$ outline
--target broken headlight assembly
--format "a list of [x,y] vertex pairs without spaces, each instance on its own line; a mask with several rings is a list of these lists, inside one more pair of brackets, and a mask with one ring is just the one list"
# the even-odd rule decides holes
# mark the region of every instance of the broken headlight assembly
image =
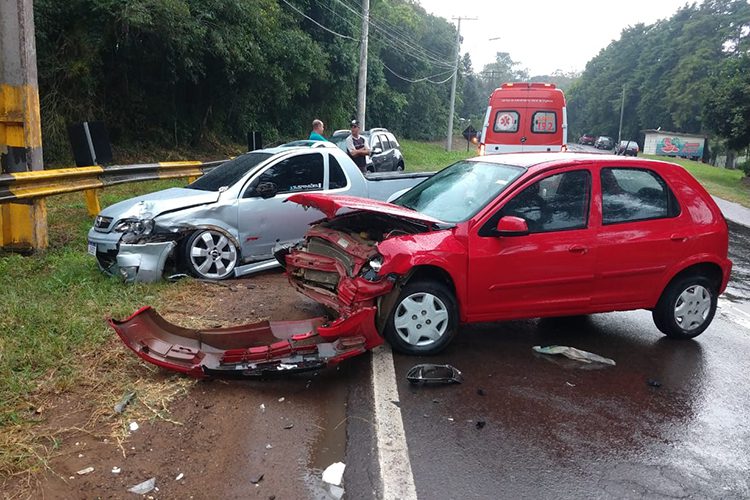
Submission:
[[364,279],[374,282],[375,281],[379,281],[381,278],[378,273],[381,270],[383,261],[382,256],[376,255],[368,261],[368,263],[362,268],[361,275]]
[[114,227],[114,232],[128,233],[132,233],[137,236],[145,236],[152,233],[154,226],[154,219],[124,219],[119,221],[118,221]]

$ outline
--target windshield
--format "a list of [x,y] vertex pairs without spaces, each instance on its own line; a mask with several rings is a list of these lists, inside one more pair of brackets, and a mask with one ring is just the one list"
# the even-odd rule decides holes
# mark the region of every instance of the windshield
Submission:
[[467,220],[503,191],[508,185],[526,170],[522,167],[478,161],[460,161],[445,169],[411,189],[395,200],[394,204],[409,208],[443,221],[454,223]]
[[250,152],[224,163],[202,176],[194,182],[188,185],[187,188],[208,191],[218,191],[222,187],[228,187],[234,184],[253,168],[272,156],[270,153]]

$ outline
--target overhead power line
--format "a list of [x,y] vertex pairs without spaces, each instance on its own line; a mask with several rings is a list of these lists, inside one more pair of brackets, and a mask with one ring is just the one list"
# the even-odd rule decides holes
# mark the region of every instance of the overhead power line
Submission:
[[339,33],[323,25],[314,19],[304,13],[297,8],[292,4],[286,0],[281,0],[293,10],[299,14],[312,22],[321,28],[330,33],[341,38],[350,40],[357,41],[356,39],[350,36]]
[[[444,71],[433,75],[416,79],[411,79],[403,76],[397,73],[388,66],[381,59],[381,63],[384,67],[386,69],[395,76],[401,79],[410,83],[417,83],[421,82],[426,81],[430,83],[439,84],[446,82],[452,78],[453,70]],[[450,73],[447,79],[437,82],[430,79],[443,76]]]

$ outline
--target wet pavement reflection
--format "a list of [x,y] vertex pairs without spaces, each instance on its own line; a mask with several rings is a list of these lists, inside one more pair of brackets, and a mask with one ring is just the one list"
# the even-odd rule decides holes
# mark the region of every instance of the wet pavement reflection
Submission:
[[732,274],[729,285],[723,297],[733,302],[737,303],[750,304],[750,228],[736,224],[732,222],[728,222],[730,231],[729,250],[729,257],[733,263],[733,267]]
[[[653,325],[649,312],[639,311],[568,319],[550,319],[488,324],[463,329],[447,352],[433,358],[395,357],[403,417],[419,498],[455,498],[668,497],[747,498],[750,493],[748,479],[750,460],[750,392],[744,378],[750,367],[750,332],[719,317],[703,335],[692,341],[673,341],[662,336]],[[463,371],[465,382],[461,385],[433,387],[412,387],[404,380],[410,366],[422,362],[449,363]],[[532,345],[569,345],[616,360],[617,366],[585,365],[572,360],[533,353]]]

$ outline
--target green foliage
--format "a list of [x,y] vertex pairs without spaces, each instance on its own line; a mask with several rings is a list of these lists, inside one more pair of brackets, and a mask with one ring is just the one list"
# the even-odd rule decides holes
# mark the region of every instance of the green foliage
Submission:
[[[621,104],[624,92],[623,139],[637,138],[643,129],[658,128],[689,133],[715,133],[729,138],[731,134],[719,125],[730,116],[748,115],[746,105],[735,97],[743,92],[735,82],[723,89],[718,74],[730,71],[740,53],[746,53],[750,39],[750,5],[744,0],[707,0],[699,5],[693,4],[682,7],[670,18],[648,26],[639,24],[623,30],[620,39],[613,42],[588,63],[584,72],[568,93],[568,113],[572,138],[586,131],[617,137]],[[716,113],[711,114],[711,108],[716,108]]]

